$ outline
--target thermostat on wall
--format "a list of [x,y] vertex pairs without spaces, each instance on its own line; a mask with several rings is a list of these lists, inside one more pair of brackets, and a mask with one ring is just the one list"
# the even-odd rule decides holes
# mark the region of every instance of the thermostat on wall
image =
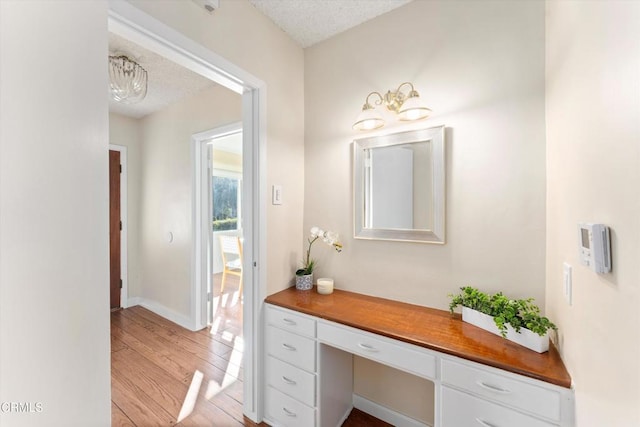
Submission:
[[611,271],[610,237],[609,228],[603,224],[579,223],[580,253],[580,259],[582,264],[591,267],[596,273],[607,273]]

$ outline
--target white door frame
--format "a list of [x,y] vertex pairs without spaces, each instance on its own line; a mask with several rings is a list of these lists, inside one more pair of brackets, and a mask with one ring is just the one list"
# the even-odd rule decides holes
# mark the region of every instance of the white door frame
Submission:
[[121,277],[122,283],[120,301],[120,305],[123,309],[128,307],[128,258],[127,249],[128,245],[127,241],[128,233],[128,218],[127,213],[128,209],[127,200],[128,200],[127,193],[127,147],[121,145],[109,144],[109,150],[120,152],[120,162],[121,166],[120,181],[120,208],[121,206],[120,218],[122,223],[120,251],[121,255]]
[[[244,225],[244,267],[249,266],[243,273],[245,285],[243,292],[244,376],[243,413],[253,421],[261,422],[263,413],[262,384],[263,380],[262,357],[262,309],[266,289],[266,236],[266,86],[264,82],[208,49],[124,1],[109,0],[108,30],[161,55],[237,93],[242,95],[243,155],[243,173],[247,174],[242,196],[246,215],[251,215]],[[202,281],[202,266],[198,259],[202,259],[202,241],[195,233],[197,229],[195,195],[193,200],[194,244],[192,256],[191,305],[190,319],[194,331],[206,326],[206,281]]]

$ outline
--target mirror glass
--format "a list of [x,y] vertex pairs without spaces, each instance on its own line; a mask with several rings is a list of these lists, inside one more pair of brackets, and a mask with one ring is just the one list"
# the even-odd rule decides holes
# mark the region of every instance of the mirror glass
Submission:
[[354,141],[354,234],[355,238],[390,240],[398,240],[431,243],[444,243],[444,126],[440,127],[365,138]]

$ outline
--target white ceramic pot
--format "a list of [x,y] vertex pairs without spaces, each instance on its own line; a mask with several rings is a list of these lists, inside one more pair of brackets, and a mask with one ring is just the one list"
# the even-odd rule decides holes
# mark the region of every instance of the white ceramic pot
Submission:
[[[511,326],[507,324],[507,334],[506,339],[516,343],[539,353],[543,353],[548,351],[549,343],[549,331],[543,337],[525,328],[521,328],[520,332],[516,332]],[[466,307],[462,307],[462,320],[488,331],[497,335],[501,335],[500,331],[494,321],[493,317],[472,309]]]

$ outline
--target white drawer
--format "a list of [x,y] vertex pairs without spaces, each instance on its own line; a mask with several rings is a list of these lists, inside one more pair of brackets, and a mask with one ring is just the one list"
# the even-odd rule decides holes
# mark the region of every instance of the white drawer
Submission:
[[271,326],[267,326],[266,331],[266,348],[268,354],[310,372],[315,372],[315,350],[316,344],[315,340],[308,338]]
[[272,357],[267,357],[266,366],[266,377],[267,385],[277,389],[311,407],[315,406],[315,375],[287,363],[281,361]]
[[559,392],[553,389],[540,387],[517,379],[514,374],[506,373],[502,375],[443,358],[441,374],[443,384],[448,384],[492,400],[548,418],[555,421],[560,421],[561,396]]
[[435,379],[436,375],[436,358],[424,350],[410,344],[402,343],[381,337],[376,337],[371,334],[355,329],[340,325],[318,322],[318,340],[325,343],[372,360],[412,373],[424,378]]
[[442,389],[442,427],[556,427],[554,425],[490,402],[477,398],[465,393],[443,386]]
[[267,387],[266,392],[266,420],[274,422],[275,426],[294,427],[311,427],[315,426],[315,409],[308,406],[290,397],[271,387]]
[[265,316],[267,324],[268,324],[300,334],[308,337],[315,338],[316,334],[316,323],[314,319],[286,309],[274,307],[274,306],[267,304]]

